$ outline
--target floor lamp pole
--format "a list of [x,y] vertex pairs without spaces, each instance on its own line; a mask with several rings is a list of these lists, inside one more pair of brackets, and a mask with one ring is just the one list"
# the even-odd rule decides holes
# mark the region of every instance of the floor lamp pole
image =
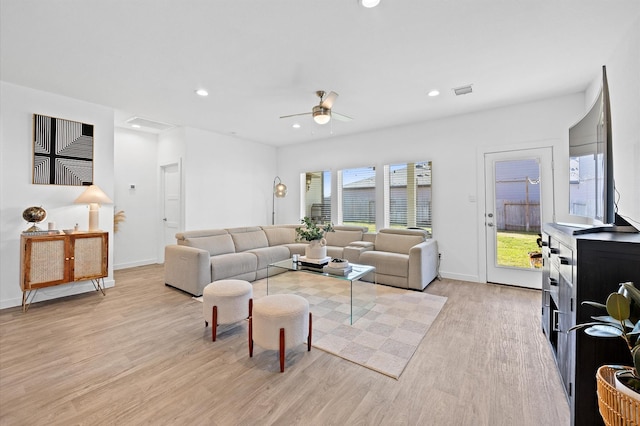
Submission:
[[[276,224],[275,223],[275,191],[272,191],[272,225]],[[275,179],[274,181],[274,188],[275,186]]]

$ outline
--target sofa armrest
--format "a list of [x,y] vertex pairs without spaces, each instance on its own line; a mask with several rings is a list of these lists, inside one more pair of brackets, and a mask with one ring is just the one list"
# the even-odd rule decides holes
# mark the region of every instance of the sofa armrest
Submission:
[[350,244],[343,249],[343,257],[348,261],[352,263],[359,263],[360,256],[362,252],[373,250],[374,244],[370,242],[360,241],[351,242]]
[[438,254],[437,241],[433,239],[429,239],[412,247],[409,252],[409,264],[408,287],[413,289],[422,290],[432,281],[438,276]]
[[211,282],[210,253],[206,250],[180,245],[169,245],[165,247],[165,284],[172,286],[191,294],[195,296],[200,296],[205,286]]

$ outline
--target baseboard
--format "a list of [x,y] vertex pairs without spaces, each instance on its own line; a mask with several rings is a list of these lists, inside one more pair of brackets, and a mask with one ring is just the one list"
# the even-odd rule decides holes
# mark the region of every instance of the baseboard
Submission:
[[[82,281],[73,283],[43,288],[38,290],[34,297],[32,303],[55,299],[78,294],[97,291],[90,281]],[[15,298],[0,300],[0,309],[4,309],[23,305],[22,304],[22,293],[20,296]],[[110,288],[115,286],[115,281],[111,278],[105,278],[104,283],[104,288]]]
[[447,272],[443,271],[440,271],[440,277],[455,280],[465,281],[470,282],[478,282],[478,283],[482,282],[477,275],[471,275],[452,273]]
[[113,269],[116,270],[124,269],[141,266],[144,266],[158,263],[158,259],[146,259],[148,260],[143,260],[134,262],[122,263],[118,264],[114,264]]

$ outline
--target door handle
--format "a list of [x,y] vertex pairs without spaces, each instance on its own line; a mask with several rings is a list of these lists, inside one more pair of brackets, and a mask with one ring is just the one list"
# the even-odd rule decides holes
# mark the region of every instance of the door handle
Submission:
[[167,222],[167,218],[163,218],[163,221]]
[[553,310],[552,315],[552,331],[557,332],[561,331],[560,330],[559,321],[559,315],[561,313],[557,310]]
[[495,225],[491,222],[490,222],[486,224],[488,225],[486,226],[492,227]]

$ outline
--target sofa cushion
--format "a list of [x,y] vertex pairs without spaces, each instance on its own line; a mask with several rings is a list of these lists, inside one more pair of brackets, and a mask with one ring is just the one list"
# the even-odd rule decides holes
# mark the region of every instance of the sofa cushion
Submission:
[[265,232],[260,228],[237,228],[228,230],[234,242],[236,252],[242,252],[257,248],[268,247],[269,245]]
[[254,275],[257,268],[257,259],[255,255],[251,253],[234,253],[230,254],[225,254],[212,257],[210,261],[211,267],[211,282],[228,278],[240,276],[244,274],[253,273]]
[[288,248],[290,253],[290,257],[294,254],[303,255],[305,254],[308,243],[299,243],[301,242],[297,243],[285,244],[284,246]]
[[342,259],[344,256],[344,247],[332,246],[326,245],[327,251],[327,256],[331,257],[332,258],[337,258]]
[[230,234],[225,233],[225,234],[211,236],[190,238],[183,240],[183,244],[192,247],[207,250],[211,256],[215,256],[223,254],[234,253],[236,248]]
[[371,251],[367,251],[360,254],[359,262],[366,265],[370,265],[376,267],[376,273],[401,277],[408,277],[409,269],[409,255],[390,252]]
[[344,247],[348,245],[352,242],[362,240],[363,231],[359,230],[337,230],[333,232],[329,232],[325,234],[325,238],[327,242],[327,245],[331,246]]
[[267,238],[269,246],[276,246],[293,243],[296,241],[296,235],[295,228],[271,227],[263,227],[263,229]]
[[377,234],[375,241],[375,251],[391,252],[396,253],[409,254],[409,250],[415,245],[425,241],[424,236],[418,235],[413,235],[389,233],[381,232]]
[[247,252],[254,254],[257,259],[257,268],[258,270],[266,268],[269,264],[284,260],[290,258],[290,253],[289,249],[285,246],[276,246],[274,247],[268,247],[253,249]]

